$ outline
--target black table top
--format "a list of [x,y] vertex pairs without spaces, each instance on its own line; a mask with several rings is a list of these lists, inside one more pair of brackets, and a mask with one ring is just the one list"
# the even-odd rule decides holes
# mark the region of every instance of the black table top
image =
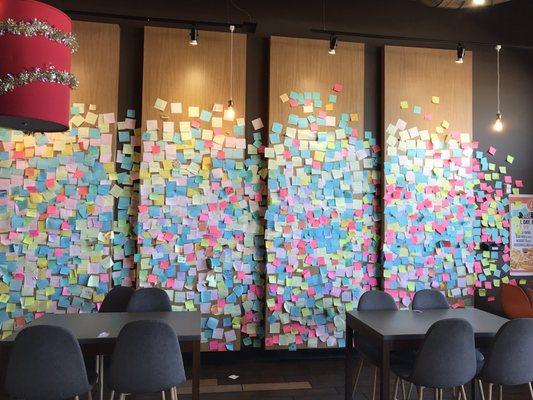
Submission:
[[[163,312],[125,313],[98,313],[76,314],[46,314],[25,326],[46,325],[50,325],[59,326],[70,330],[78,340],[80,344],[94,344],[114,342],[123,326],[128,323],[139,320],[158,320],[166,322],[174,329],[179,340],[184,341],[189,341],[200,340],[201,336],[201,312]],[[0,345],[11,345],[19,331],[17,331],[0,342]],[[103,331],[109,335],[102,335]]]
[[347,324],[353,328],[361,326],[386,340],[419,339],[423,338],[432,324],[442,319],[457,318],[465,319],[472,325],[476,337],[481,338],[494,336],[501,326],[509,320],[475,308],[466,308],[464,309],[428,310],[421,312],[416,312],[411,310],[391,311],[355,311],[347,313]]

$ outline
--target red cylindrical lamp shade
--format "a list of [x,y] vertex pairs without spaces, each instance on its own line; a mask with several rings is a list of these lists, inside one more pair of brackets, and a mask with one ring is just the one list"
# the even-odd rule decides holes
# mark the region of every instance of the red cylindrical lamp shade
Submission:
[[[68,129],[70,98],[70,86],[55,80],[55,75],[51,75],[53,79],[33,79],[28,83],[14,85],[9,91],[0,91],[0,126],[27,131],[63,131]],[[0,81],[8,77],[19,77],[26,72],[51,71],[69,72],[71,65],[71,48],[64,43],[46,34],[18,34],[8,31],[0,35]],[[70,34],[72,27],[70,18],[64,13],[49,5],[32,0],[1,0],[0,5],[0,22],[10,21],[16,24],[27,23],[45,23],[48,28],[47,34],[52,29],[58,34]]]

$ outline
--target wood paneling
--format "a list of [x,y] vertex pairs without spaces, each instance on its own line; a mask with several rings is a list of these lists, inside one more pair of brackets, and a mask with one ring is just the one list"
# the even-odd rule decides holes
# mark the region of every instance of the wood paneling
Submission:
[[290,107],[280,101],[279,96],[292,90],[300,92],[319,92],[323,94],[330,93],[334,84],[339,83],[343,84],[343,91],[338,97],[335,109],[343,112],[355,112],[359,114],[359,121],[353,125],[362,133],[364,118],[364,44],[341,42],[338,47],[335,55],[328,54],[329,41],[321,40],[280,37],[272,37],[270,45],[269,126],[274,122],[285,123],[290,112]]
[[[202,109],[211,110],[214,103],[224,103],[225,108],[230,97],[230,33],[200,31],[197,47],[189,45],[189,30],[152,27],[146,27],[144,43],[143,89],[142,112],[143,122],[142,129],[146,128],[146,120],[159,120],[163,114],[173,120],[174,115],[167,111],[163,113],[153,107],[157,98],[172,102],[182,102],[184,113],[179,116],[187,119],[187,107],[196,105]],[[245,117],[246,47],[246,36],[242,34],[234,34],[233,69],[233,97],[236,117]],[[230,129],[233,123],[224,121],[224,128]]]
[[[313,93],[319,92],[323,103],[321,110],[326,111],[328,116],[335,116],[338,122],[343,113],[358,113],[358,121],[350,122],[350,126],[357,129],[362,138],[364,127],[364,44],[340,42],[335,55],[328,54],[329,41],[321,40],[280,37],[272,37],[270,43],[269,109],[269,128],[276,122],[286,126],[290,114],[296,114],[303,117],[301,106],[294,108],[290,106],[288,102],[281,101],[280,95],[285,94],[289,95],[293,91],[300,93],[308,92]],[[273,350],[288,347],[280,344],[267,345],[269,338],[278,335],[271,332],[271,324],[267,321],[272,311],[267,307],[266,327],[267,349]],[[332,89],[336,83],[342,84],[342,91],[338,94],[334,109],[327,112],[325,107],[328,102],[328,94],[336,94]],[[318,267],[305,264],[305,269],[310,270],[312,275],[320,274]],[[278,194],[276,189],[268,194],[271,199]],[[326,343],[318,340],[318,348],[326,347]],[[285,141],[285,128],[281,134],[281,144]],[[297,344],[297,348],[307,348],[307,343]],[[272,253],[276,250],[267,246],[267,252]],[[267,290],[267,299],[273,297]],[[314,110],[313,115],[318,115],[318,109]],[[330,131],[334,128],[322,129]],[[360,198],[359,194],[353,196]],[[295,276],[301,274],[297,272]]]
[[71,103],[96,104],[98,113],[108,113],[113,112],[117,115],[118,101],[120,35],[120,27],[114,24],[74,21],[73,26],[73,31],[77,36],[79,44],[79,50],[72,56],[72,71],[79,81],[79,87],[71,92]]
[[[433,131],[444,120],[450,122],[450,130],[471,134],[473,129],[472,96],[472,53],[467,51],[463,64],[455,64],[456,51],[435,49],[385,46],[384,53],[384,128],[401,118],[406,121],[408,127],[417,126],[419,130],[428,130]],[[419,115],[413,113],[413,106],[420,106],[423,114]],[[431,103],[432,96],[438,96],[441,101],[438,105]],[[404,110],[399,107],[402,101],[408,101],[409,108]],[[420,116],[426,113],[432,113],[431,122]]]

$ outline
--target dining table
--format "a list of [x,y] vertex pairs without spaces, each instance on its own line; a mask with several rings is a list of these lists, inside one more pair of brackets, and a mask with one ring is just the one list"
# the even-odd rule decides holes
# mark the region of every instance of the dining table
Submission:
[[[508,319],[471,307],[466,308],[454,308],[422,311],[414,310],[384,311],[354,311],[346,313],[345,384],[345,400],[352,400],[352,395],[355,379],[355,360],[357,356],[356,341],[361,338],[371,343],[379,349],[377,362],[380,373],[380,386],[379,391],[381,400],[390,400],[390,354],[392,350],[399,349],[417,348],[422,342],[429,328],[436,322],[444,319],[457,318],[464,319],[472,325],[475,337],[476,346],[485,346],[489,344],[502,325],[506,323]],[[475,385],[471,385],[472,394],[475,399]]]

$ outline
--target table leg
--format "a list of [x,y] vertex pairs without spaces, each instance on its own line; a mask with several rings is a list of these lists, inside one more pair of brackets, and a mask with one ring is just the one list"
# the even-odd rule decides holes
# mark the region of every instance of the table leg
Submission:
[[354,383],[354,373],[355,375],[354,358],[355,352],[353,344],[353,329],[347,325],[346,330],[346,334],[345,357],[345,400],[352,400],[352,395]]
[[98,363],[100,368],[99,375],[99,398],[100,400],[104,400],[104,355],[100,355],[96,357],[100,358],[99,359],[99,363]]
[[381,357],[380,380],[380,400],[390,400],[390,342],[383,340],[381,350]]
[[193,379],[192,386],[192,400],[199,400],[200,396],[200,342],[201,341],[197,340],[193,342],[193,349],[192,372],[192,376],[193,374],[192,381]]

